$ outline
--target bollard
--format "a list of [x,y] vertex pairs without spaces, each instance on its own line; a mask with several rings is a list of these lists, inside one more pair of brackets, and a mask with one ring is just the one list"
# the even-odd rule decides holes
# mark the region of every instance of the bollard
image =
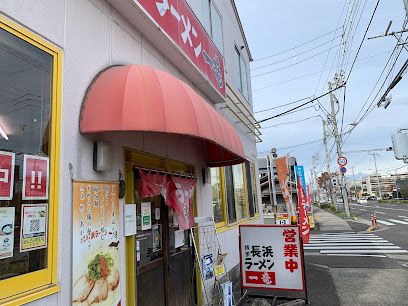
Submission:
[[371,214],[371,220],[372,226],[376,225],[374,223],[374,216],[375,215]]
[[374,225],[377,225],[377,220],[376,213],[374,213]]

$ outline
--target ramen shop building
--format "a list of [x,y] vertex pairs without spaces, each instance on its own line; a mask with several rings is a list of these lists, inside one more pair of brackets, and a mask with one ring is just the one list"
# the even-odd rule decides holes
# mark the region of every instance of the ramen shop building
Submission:
[[[34,1],[1,1],[0,6],[0,305],[203,305],[209,301],[202,279],[208,282],[215,278],[203,268],[212,269],[222,253],[227,277],[232,280],[239,279],[238,224],[263,223],[256,155],[256,142],[260,141],[258,126],[253,116],[249,64],[252,59],[234,0],[39,0]],[[200,220],[208,220],[207,216],[214,219],[212,241],[200,232]],[[238,282],[233,287],[239,293]]]

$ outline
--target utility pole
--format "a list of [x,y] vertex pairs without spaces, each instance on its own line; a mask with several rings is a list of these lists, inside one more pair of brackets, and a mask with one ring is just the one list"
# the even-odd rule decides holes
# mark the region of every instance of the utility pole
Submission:
[[325,154],[326,170],[328,174],[329,178],[329,193],[331,204],[336,206],[337,207],[336,203],[334,199],[333,190],[333,186],[330,173],[330,158],[327,144],[328,144],[327,140],[326,127],[326,121],[322,119],[323,133],[323,141],[325,150]]
[[377,163],[376,156],[379,156],[379,154],[374,152],[372,153],[368,153],[373,156],[374,160],[375,167],[377,180],[378,188],[379,195],[380,199],[382,198],[381,187],[380,181],[378,173]]
[[353,179],[354,193],[354,197],[357,198],[356,185],[355,178],[354,167],[351,167],[352,171]]
[[316,154],[312,156],[312,167],[311,171],[312,181],[312,190],[315,190],[317,200],[319,207],[320,205],[320,194],[319,187],[317,183],[316,169],[318,160],[319,160],[319,156],[317,152]]
[[[341,145],[342,139],[341,141],[341,136],[338,131],[336,115],[334,103],[334,96],[332,92],[332,86],[331,82],[328,82],[328,84],[330,95],[331,113],[332,121],[334,129],[335,142],[336,142],[337,155],[338,157],[342,156]],[[350,217],[350,211],[347,193],[346,185],[345,181],[344,174],[340,173],[340,184],[345,212],[347,217]],[[336,75],[335,82],[336,80],[336,86],[338,86],[338,82],[342,82],[341,78],[343,77],[341,75],[338,79]]]

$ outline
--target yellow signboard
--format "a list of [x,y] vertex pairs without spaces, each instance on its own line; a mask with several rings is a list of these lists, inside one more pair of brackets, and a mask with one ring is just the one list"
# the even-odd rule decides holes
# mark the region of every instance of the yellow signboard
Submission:
[[119,240],[119,186],[117,182],[73,181],[73,256],[72,305],[85,305],[112,306],[120,305],[121,297],[120,292],[120,256],[118,248]]

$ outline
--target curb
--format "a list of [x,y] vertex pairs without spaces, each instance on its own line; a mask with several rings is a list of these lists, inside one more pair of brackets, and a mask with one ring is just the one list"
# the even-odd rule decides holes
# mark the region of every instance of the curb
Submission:
[[292,306],[297,305],[306,305],[306,301],[301,299],[297,299],[295,300],[281,304],[280,305]]
[[370,232],[375,231],[380,229],[380,227],[377,223],[377,225],[371,226],[364,232]]

